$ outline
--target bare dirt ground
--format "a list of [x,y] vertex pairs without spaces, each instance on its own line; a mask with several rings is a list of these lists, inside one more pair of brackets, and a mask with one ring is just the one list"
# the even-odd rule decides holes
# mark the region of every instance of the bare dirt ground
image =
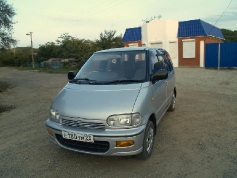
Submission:
[[6,81],[14,86],[7,91],[0,94],[0,104],[9,105],[14,105],[15,109],[0,114],[0,177],[117,177],[172,177],[179,178],[183,177],[222,178],[237,178],[237,70],[220,70],[222,71],[194,68],[176,68],[177,86],[177,93],[178,91],[176,110],[171,113],[167,113],[160,123],[157,129],[158,133],[155,142],[154,151],[152,157],[146,161],[137,159],[136,157],[107,157],[87,155],[62,149],[50,142],[45,127],[44,123],[49,114],[49,108],[52,100],[67,82],[66,75],[60,74],[54,74],[40,73],[36,71],[21,71],[11,68],[0,68],[0,81]]

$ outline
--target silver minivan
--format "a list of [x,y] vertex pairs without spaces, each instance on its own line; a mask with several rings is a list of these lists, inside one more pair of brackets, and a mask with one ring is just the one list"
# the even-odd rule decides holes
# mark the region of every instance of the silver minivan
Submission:
[[171,59],[167,51],[161,49],[142,47],[132,48],[118,48],[99,51],[94,53],[77,73],[69,72],[68,77],[69,81],[63,89],[59,93],[53,101],[50,110],[50,116],[46,123],[47,130],[50,137],[55,143],[64,148],[78,152],[99,155],[119,155],[123,156],[128,155],[137,155],[141,158],[146,159],[150,157],[152,152],[156,133],[156,127],[166,111],[173,111],[175,107],[176,90],[175,73]]

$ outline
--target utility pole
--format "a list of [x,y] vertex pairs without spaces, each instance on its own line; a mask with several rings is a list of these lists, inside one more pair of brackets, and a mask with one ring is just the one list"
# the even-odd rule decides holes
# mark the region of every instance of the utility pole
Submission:
[[32,62],[32,66],[34,69],[34,62],[33,51],[33,47],[32,34],[34,32],[30,32],[25,35],[30,35],[31,41],[31,48]]

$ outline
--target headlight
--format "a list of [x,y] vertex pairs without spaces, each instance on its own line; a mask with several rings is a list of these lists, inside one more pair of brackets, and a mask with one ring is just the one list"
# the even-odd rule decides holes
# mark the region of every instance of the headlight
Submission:
[[59,122],[60,117],[59,113],[55,110],[54,109],[50,109],[50,119],[55,120],[53,121]]
[[107,120],[107,124],[112,127],[127,127],[125,126],[129,127],[138,126],[136,125],[140,124],[141,120],[141,115],[138,113],[134,113],[132,114],[127,114],[117,115],[113,115],[109,116]]

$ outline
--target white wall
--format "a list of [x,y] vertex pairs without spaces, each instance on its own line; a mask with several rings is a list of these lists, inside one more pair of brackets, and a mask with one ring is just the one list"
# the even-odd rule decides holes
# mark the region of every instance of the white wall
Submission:
[[172,58],[173,63],[176,68],[178,65],[178,40],[177,36],[178,30],[178,21],[172,20],[160,20],[156,18],[148,23],[143,24],[142,27],[142,42],[143,46],[152,47],[161,47],[167,50]]
[[200,41],[200,67],[204,67],[204,50],[205,44],[204,46],[204,41],[202,41],[204,40]]

